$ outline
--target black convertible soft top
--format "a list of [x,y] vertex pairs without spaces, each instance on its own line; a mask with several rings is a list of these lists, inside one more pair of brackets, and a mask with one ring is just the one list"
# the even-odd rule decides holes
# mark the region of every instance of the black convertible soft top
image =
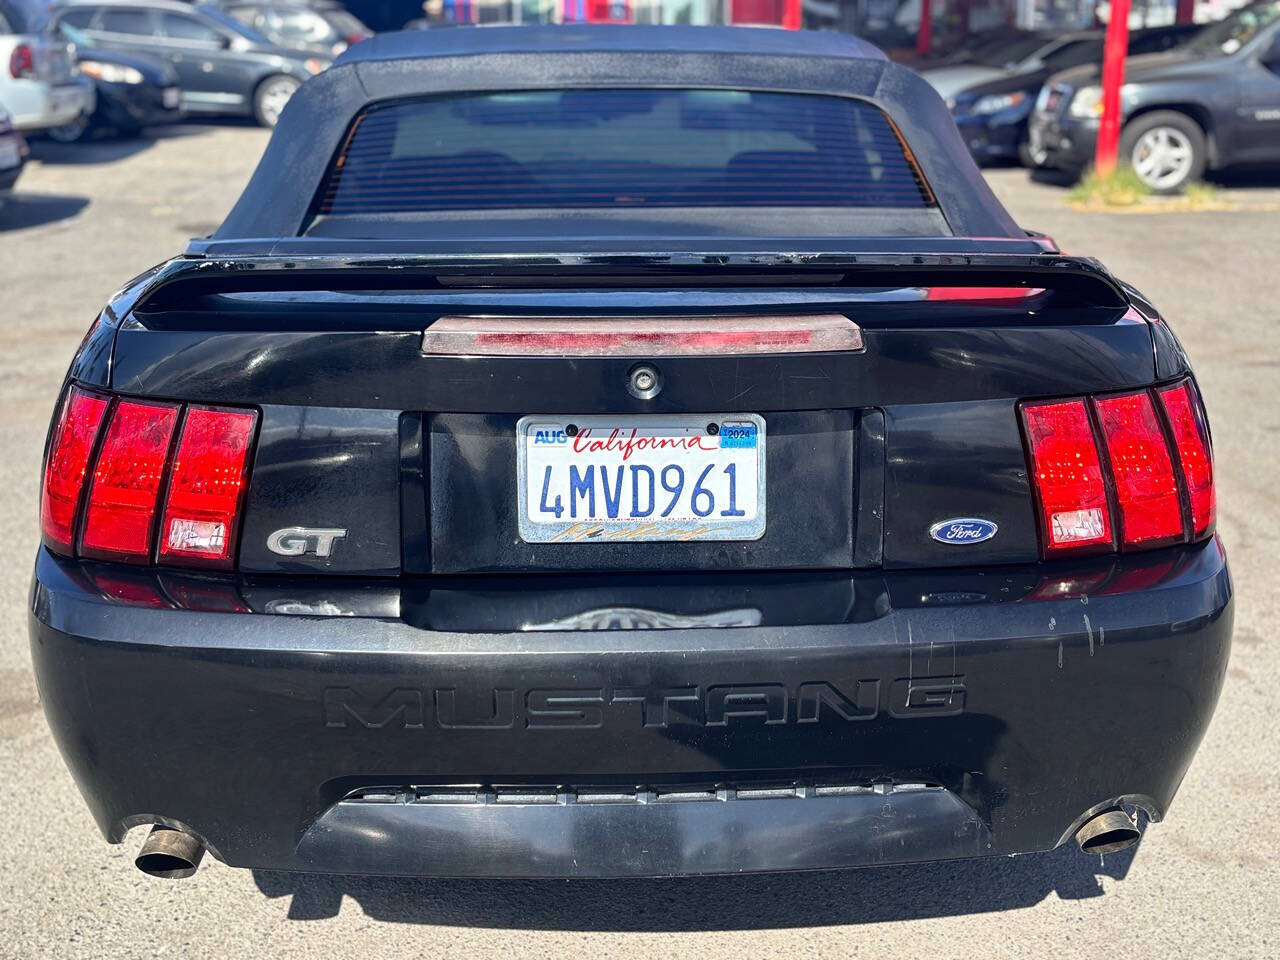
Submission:
[[[933,228],[905,245],[900,234],[880,249],[909,249],[928,236],[1026,242],[1027,238],[997,200],[974,165],[943,102],[927,83],[865,42],[843,34],[726,27],[575,26],[465,28],[384,34],[352,47],[329,70],[305,83],[292,99],[243,195],[210,240],[193,242],[190,253],[293,254],[345,251],[386,252],[397,245],[407,253],[421,244],[398,241],[390,223],[382,243],[305,236],[319,185],[362,111],[375,104],[442,94],[599,88],[679,88],[724,89],[849,97],[872,103],[890,118],[909,148],[937,204]],[[804,249],[803,211],[795,211],[794,222],[771,240],[761,235],[752,246],[763,251],[784,241],[790,249]],[[605,243],[605,247],[657,249],[661,228],[649,224],[636,236]],[[903,232],[877,228],[874,215],[856,239],[864,250],[866,238]],[[699,243],[684,236],[677,246],[710,249],[717,243]],[[882,226],[900,213],[885,210],[878,215]],[[816,247],[832,248],[830,236]],[[490,251],[497,237],[482,246]]]

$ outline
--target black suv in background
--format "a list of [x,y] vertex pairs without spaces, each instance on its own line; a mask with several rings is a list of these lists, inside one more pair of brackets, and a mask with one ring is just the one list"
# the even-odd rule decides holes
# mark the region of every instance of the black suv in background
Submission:
[[[1058,46],[1033,67],[968,87],[947,100],[972,156],[980,163],[1015,159],[1030,167],[1036,162],[1029,144],[1029,120],[1040,89],[1051,75],[1078,66],[1101,63],[1106,33],[1100,30],[1079,33],[1074,41]],[[1167,51],[1186,41],[1201,29],[1197,24],[1180,24],[1135,31],[1130,34],[1128,52],[1130,56]]]
[[252,116],[263,126],[273,127],[287,101],[306,78],[327,68],[332,59],[311,53],[275,46],[266,38],[215,7],[157,0],[72,0],[53,9],[52,26],[69,25],[90,37],[96,48],[149,55],[173,63],[182,89],[182,106],[187,112]]
[[[1124,120],[1120,145],[1120,162],[1131,165],[1144,183],[1159,193],[1175,193],[1206,171],[1235,165],[1280,163],[1280,0],[1258,0],[1199,32],[1190,41],[1170,53],[1133,57],[1126,62],[1122,101]],[[1079,173],[1093,160],[1101,112],[1100,65],[1091,65],[1056,74],[1042,90],[1030,123],[1030,143],[1039,165]]]

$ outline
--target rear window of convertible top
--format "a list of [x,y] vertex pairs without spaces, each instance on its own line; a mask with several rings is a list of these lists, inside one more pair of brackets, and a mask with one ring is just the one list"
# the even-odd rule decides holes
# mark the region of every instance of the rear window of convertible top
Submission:
[[443,96],[370,108],[358,118],[322,184],[312,211],[317,217],[460,210],[503,210],[549,208],[739,207],[835,207],[923,208],[934,205],[933,196],[893,125],[878,108],[866,102],[832,96],[698,89],[590,89]]

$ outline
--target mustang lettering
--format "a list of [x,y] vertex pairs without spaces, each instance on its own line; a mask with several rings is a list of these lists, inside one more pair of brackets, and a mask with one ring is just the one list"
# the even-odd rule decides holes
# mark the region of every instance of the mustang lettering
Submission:
[[[847,721],[872,720],[883,710],[900,719],[959,714],[965,705],[964,676],[903,678],[885,686],[878,679],[866,679],[842,686],[823,681],[804,682],[792,688],[780,683],[694,685],[669,688],[612,688],[604,687],[519,690],[510,687],[464,693],[454,688],[399,687],[374,696],[353,687],[326,687],[323,697],[324,726],[343,729],[352,724],[371,730],[423,728],[432,723],[445,730],[598,728],[612,722],[662,728],[677,724],[709,727],[752,724],[813,724],[828,719]],[[880,703],[881,687],[893,691],[891,701]]]

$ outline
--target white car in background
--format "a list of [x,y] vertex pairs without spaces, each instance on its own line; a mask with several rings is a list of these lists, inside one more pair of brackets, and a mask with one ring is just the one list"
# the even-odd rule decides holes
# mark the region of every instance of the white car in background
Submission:
[[22,134],[13,128],[9,114],[0,105],[0,209],[4,206],[25,163],[27,148]]
[[91,78],[80,76],[71,44],[43,32],[47,16],[44,4],[37,0],[0,0],[0,102],[12,117],[12,124],[17,130],[36,131],[67,124],[83,114],[91,114],[96,104],[96,89]]

